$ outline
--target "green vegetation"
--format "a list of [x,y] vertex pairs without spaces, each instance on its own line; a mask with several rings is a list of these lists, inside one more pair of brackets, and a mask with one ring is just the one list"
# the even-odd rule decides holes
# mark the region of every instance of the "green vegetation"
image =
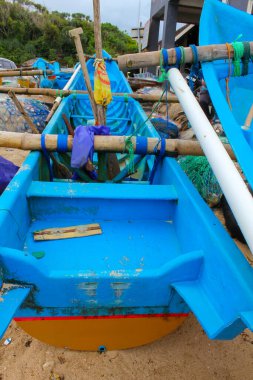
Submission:
[[[84,32],[82,36],[83,47],[86,54],[94,54],[94,42],[93,23],[89,16],[79,13],[70,14],[55,11],[50,13],[44,6],[35,3],[29,0],[11,0],[14,2],[0,0],[0,57],[4,57],[13,60],[17,65],[23,62],[36,57],[42,57],[49,60],[57,60],[63,64],[71,66],[76,62],[76,54],[73,41],[68,35],[68,31],[77,27],[82,27]],[[137,44],[127,34],[121,31],[115,26],[109,23],[102,23],[102,32],[103,48],[113,56],[126,53],[132,53],[137,51]]]

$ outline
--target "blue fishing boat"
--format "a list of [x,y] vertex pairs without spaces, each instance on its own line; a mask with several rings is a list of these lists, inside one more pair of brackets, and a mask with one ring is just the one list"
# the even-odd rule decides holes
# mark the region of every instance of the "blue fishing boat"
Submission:
[[239,163],[252,189],[253,187],[253,172],[252,168],[253,158],[253,140],[252,121],[253,109],[251,110],[253,103],[253,66],[250,51],[249,41],[253,41],[253,16],[248,14],[233,7],[216,0],[205,0],[200,22],[200,45],[221,44],[229,43],[227,46],[230,51],[236,49],[236,59],[221,60],[202,63],[202,68],[205,80],[214,106],[226,135],[231,145]]
[[[45,88],[59,89],[63,89],[65,85],[66,85],[73,73],[73,70],[69,69],[62,69],[60,66],[59,62],[55,61],[56,62],[49,62],[42,58],[38,58],[33,64],[32,67],[45,72],[44,76],[40,79],[40,87]],[[51,70],[53,74],[47,75],[46,73],[47,70]]]
[[[130,160],[128,152],[117,155],[120,166],[120,173],[109,181],[102,183],[78,172],[85,181],[54,178],[49,182],[49,169],[40,151],[31,153],[0,198],[0,262],[2,286],[0,308],[0,331],[2,336],[12,318],[29,334],[49,344],[81,350],[98,350],[127,348],[148,343],[169,333],[181,324],[191,311],[195,314],[210,339],[232,339],[247,327],[253,330],[253,270],[218,220],[207,206],[179,166],[174,158],[162,158],[161,153],[164,140],[160,140],[158,157],[145,154],[146,137],[159,137],[138,102],[126,96],[113,98],[107,109],[106,115],[111,134],[137,136],[138,152]],[[66,115],[74,128],[91,124],[93,117],[88,96],[73,94],[63,100],[44,132],[44,136],[48,134],[58,134],[58,144],[62,147],[68,133],[62,114]],[[129,85],[114,61],[107,60],[106,64],[113,91],[131,92]],[[75,89],[85,89],[82,75],[76,77]],[[87,64],[93,84],[93,59]],[[66,165],[69,161],[68,153],[60,154]],[[61,239],[63,232],[67,238]],[[96,154],[93,159],[96,166]],[[48,240],[48,235],[55,239]]]

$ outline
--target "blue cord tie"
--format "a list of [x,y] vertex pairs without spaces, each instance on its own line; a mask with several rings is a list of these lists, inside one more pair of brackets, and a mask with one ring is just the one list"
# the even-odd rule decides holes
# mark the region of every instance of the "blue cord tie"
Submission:
[[192,50],[193,56],[194,59],[193,64],[196,64],[194,65],[198,64],[198,53],[196,45],[192,44],[193,45],[189,45]]
[[140,136],[136,137],[136,147],[135,154],[144,155],[148,154],[147,153],[147,146],[148,146],[147,142],[147,138],[143,136]]
[[194,90],[194,83],[193,78],[198,76],[199,69],[198,54],[198,53],[196,45],[192,44],[193,45],[189,45],[192,51],[193,57],[193,63],[191,67],[189,81],[189,86],[192,91]]
[[153,184],[154,177],[157,169],[158,165],[164,156],[165,155],[166,145],[166,139],[162,138],[161,138],[158,143],[154,150],[155,153],[158,152],[157,146],[158,147],[160,143],[160,149],[158,155],[157,155],[151,172],[149,178],[150,184]]
[[59,152],[63,152],[63,153],[68,151],[68,135],[63,134],[59,134],[61,135],[58,135],[57,140],[57,151]]
[[167,49],[162,48],[163,62],[163,67],[167,73],[167,71],[168,71],[170,67],[169,64],[169,57]]
[[175,48],[176,56],[176,62],[175,66],[179,68],[181,63],[182,53],[181,49],[179,48],[181,47],[177,47]]
[[51,181],[53,181],[53,172],[50,161],[50,158],[46,148],[45,138],[46,136],[47,135],[43,134],[41,136],[41,145],[42,151],[46,160],[49,172],[50,180]]

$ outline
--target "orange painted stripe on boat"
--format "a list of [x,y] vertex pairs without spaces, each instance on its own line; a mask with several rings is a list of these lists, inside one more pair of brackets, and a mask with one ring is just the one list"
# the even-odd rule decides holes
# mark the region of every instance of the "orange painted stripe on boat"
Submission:
[[73,320],[94,319],[116,319],[137,318],[158,318],[179,317],[186,317],[190,314],[188,313],[162,313],[158,314],[142,314],[122,315],[100,316],[63,316],[51,317],[53,316],[47,317],[18,317],[13,319],[18,322],[25,321],[29,321],[50,320]]

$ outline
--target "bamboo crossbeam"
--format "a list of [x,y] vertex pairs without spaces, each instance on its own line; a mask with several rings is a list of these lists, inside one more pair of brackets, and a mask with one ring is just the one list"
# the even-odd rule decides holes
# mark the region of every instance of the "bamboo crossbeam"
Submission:
[[[38,70],[38,68],[30,66],[26,66],[26,67],[17,68],[15,69],[11,69],[11,71],[18,72],[25,70],[27,71],[27,70],[31,71],[29,70]],[[4,73],[7,71],[10,71],[10,69],[4,69],[0,71]]]
[[21,70],[8,70],[0,71],[0,77],[8,77],[27,76],[42,75],[46,74],[49,75],[53,74],[53,71],[51,70],[44,70],[46,71],[40,70],[25,70],[19,69]]
[[[0,147],[13,148],[32,151],[41,151],[41,135],[37,134],[21,133],[0,131]],[[200,144],[196,141],[173,139],[166,139],[165,155],[169,156],[174,155],[182,155],[203,156],[204,154]],[[127,136],[94,136],[94,148],[96,152],[126,153],[125,143]],[[158,154],[160,138],[147,138],[147,154],[155,155]],[[58,135],[53,135],[47,134],[45,138],[45,144],[48,151],[56,151],[57,147]],[[229,144],[223,144],[230,157],[234,160],[236,160],[235,156]],[[67,140],[68,151],[72,151],[73,137],[68,135]],[[136,137],[132,137],[132,140],[134,151],[136,151]]]
[[[16,94],[23,95],[39,95],[55,97],[59,96],[59,90],[42,88],[22,88],[4,87],[0,87],[0,93],[8,93],[10,90]],[[160,95],[146,94],[128,93],[127,97],[135,99],[141,102],[156,102],[160,100],[162,103],[167,101],[171,103],[176,103],[179,101],[175,95],[168,95],[166,99],[165,94],[161,99]],[[60,93],[63,98],[72,94],[88,94],[88,92],[79,90],[74,91],[70,90],[61,90]],[[113,97],[127,96],[123,93],[122,93],[112,93]]]
[[[118,65],[121,70],[136,69],[144,67],[159,66],[160,64],[160,51],[153,51],[149,52],[130,54],[122,55],[117,57]],[[196,46],[198,53],[198,58],[200,62],[206,62],[216,60],[229,58],[228,55],[228,50],[226,44],[212,44],[214,45],[200,46]],[[193,53],[191,47],[184,47],[185,57],[185,63],[193,63],[194,59]],[[169,65],[172,65],[176,64],[176,52],[174,48],[172,48],[167,50],[169,59]],[[231,51],[230,55],[232,59],[234,56],[234,50],[232,45],[230,43]],[[250,54],[253,55],[253,42],[250,42]]]

